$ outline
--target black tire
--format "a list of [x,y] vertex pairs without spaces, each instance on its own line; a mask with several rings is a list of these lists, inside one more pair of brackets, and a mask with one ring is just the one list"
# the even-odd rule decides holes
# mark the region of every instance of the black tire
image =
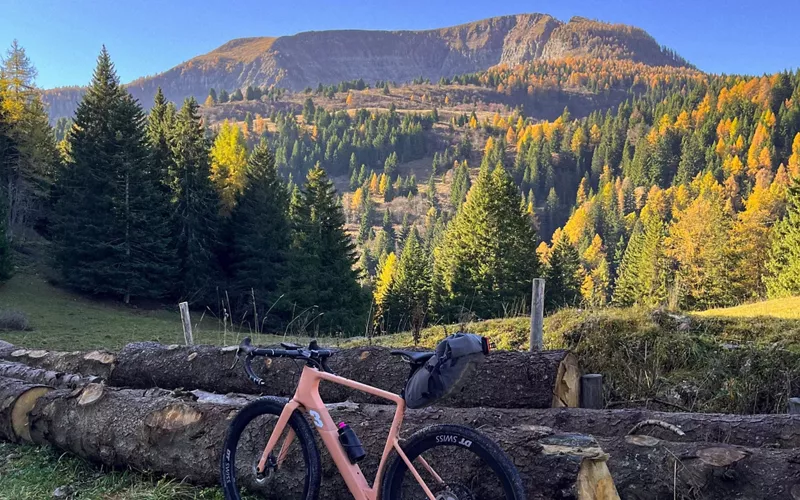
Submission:
[[[287,403],[288,399],[273,397],[263,397],[245,406],[232,421],[229,427],[221,458],[220,481],[226,500],[239,500],[243,498],[254,498],[316,500],[319,494],[321,477],[321,461],[312,430],[304,417],[299,411],[295,411],[289,419],[288,426],[294,431],[296,436],[290,452],[295,451],[292,457],[287,457],[289,467],[270,473],[270,477],[257,480],[252,462],[260,453],[271,433],[271,427],[266,424],[275,422]],[[270,481],[269,485],[262,486],[256,481]],[[305,484],[301,493],[299,484],[303,479]],[[301,462],[305,470],[298,470]],[[240,457],[237,465],[237,453]],[[251,469],[253,474],[247,474]]]
[[[446,485],[437,485],[420,465],[415,467],[437,498],[464,500],[525,500],[524,489],[518,471],[507,455],[496,443],[473,429],[455,425],[438,425],[423,429],[414,434],[401,447],[412,464],[421,455],[441,477]],[[396,455],[384,474],[381,490],[381,500],[414,500],[427,498],[400,456]],[[492,471],[496,479],[490,482],[488,475]],[[439,456],[442,463],[430,463]],[[459,458],[459,453],[466,454],[467,458]]]

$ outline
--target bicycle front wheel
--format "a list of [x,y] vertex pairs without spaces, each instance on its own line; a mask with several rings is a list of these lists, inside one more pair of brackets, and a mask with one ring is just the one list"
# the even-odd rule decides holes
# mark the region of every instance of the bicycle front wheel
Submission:
[[[470,428],[453,425],[439,425],[424,429],[411,436],[402,448],[407,457],[437,500],[525,500],[525,495],[519,473],[509,458],[498,445],[485,436]],[[429,500],[426,494],[399,454],[387,469],[382,482],[382,500]]]
[[278,419],[288,400],[274,397],[265,397],[248,404],[239,412],[230,425],[224,446],[221,462],[220,480],[226,500],[256,499],[281,500],[313,500],[318,497],[321,477],[320,455],[310,426],[300,411],[294,411],[275,448],[267,457],[265,469],[260,472],[258,466]]

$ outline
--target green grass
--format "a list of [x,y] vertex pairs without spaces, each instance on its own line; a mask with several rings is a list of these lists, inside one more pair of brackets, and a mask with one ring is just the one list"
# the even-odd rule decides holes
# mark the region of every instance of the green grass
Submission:
[[754,318],[757,317],[771,317],[785,319],[800,319],[800,296],[795,296],[741,305],[735,307],[712,309],[697,314],[701,316],[714,317]]
[[0,500],[40,500],[52,498],[57,487],[69,493],[65,498],[79,500],[222,500],[222,493],[216,488],[197,488],[168,479],[126,471],[109,471],[69,455],[62,454],[52,448],[0,443]]
[[[16,310],[25,313],[30,321],[30,331],[0,331],[0,339],[19,346],[69,351],[100,348],[119,349],[127,343],[141,341],[156,341],[166,344],[184,343],[181,320],[177,308],[145,309],[128,306],[110,300],[98,301],[49,285],[41,275],[31,272],[18,274],[0,287],[0,310]],[[224,332],[219,321],[210,314],[195,310],[192,314],[193,331],[195,342],[222,345],[237,344],[245,335],[251,335],[256,343],[267,344],[282,340],[284,336],[266,335],[253,335],[245,328]],[[287,340],[302,340],[288,336]]]

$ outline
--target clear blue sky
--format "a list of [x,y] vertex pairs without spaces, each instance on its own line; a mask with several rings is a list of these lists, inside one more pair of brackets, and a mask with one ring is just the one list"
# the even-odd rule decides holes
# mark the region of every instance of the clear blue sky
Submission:
[[498,15],[534,12],[548,13],[564,21],[575,15],[635,25],[646,30],[661,43],[671,47],[703,70],[713,72],[762,74],[800,66],[800,38],[796,32],[800,11],[798,0],[777,0],[757,2],[741,0],[541,0],[537,2],[514,0],[410,0],[389,2],[369,0],[294,0],[290,1],[224,0],[138,0],[130,3],[106,0],[0,0],[0,44],[6,48],[15,37],[24,46],[39,71],[38,85],[45,88],[88,83],[100,46],[106,43],[123,82],[164,71],[192,57],[209,51],[233,38],[253,36],[279,36],[310,30],[339,29],[423,29],[452,25]]

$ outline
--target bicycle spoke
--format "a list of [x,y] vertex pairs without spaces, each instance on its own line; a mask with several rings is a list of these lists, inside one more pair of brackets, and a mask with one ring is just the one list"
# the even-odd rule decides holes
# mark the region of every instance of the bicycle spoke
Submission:
[[[237,476],[241,484],[257,498],[271,499],[292,498],[286,491],[292,491],[290,487],[303,482],[307,472],[304,462],[301,448],[292,429],[287,429],[278,440],[279,452],[274,450],[264,457],[267,443],[277,421],[277,417],[270,415],[256,418],[244,429],[237,448]],[[259,463],[264,460],[264,472],[259,472]]]
[[[465,448],[454,446],[441,446],[426,451],[414,460],[418,470],[424,471],[426,479],[430,476],[431,480],[426,483],[437,500],[496,500],[503,489],[500,480],[495,474],[491,467],[478,456]],[[401,500],[427,500],[427,496],[416,480],[412,472],[407,469],[403,483]]]

